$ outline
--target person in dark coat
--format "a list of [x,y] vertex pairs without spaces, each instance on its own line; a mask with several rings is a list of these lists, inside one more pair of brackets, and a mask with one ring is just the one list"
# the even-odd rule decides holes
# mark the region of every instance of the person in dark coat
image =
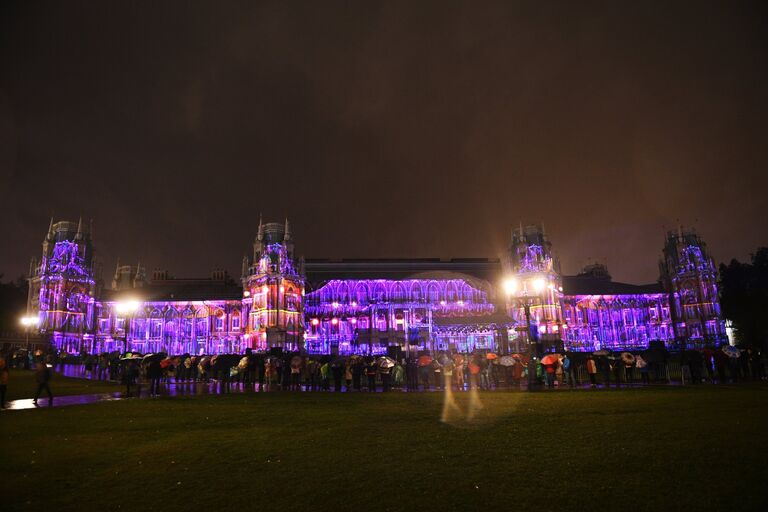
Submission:
[[147,366],[147,377],[150,382],[150,392],[149,390],[151,396],[157,396],[159,393],[159,388],[160,380],[162,376],[162,368],[160,362],[157,358],[152,358],[149,362]]
[[42,362],[37,364],[35,371],[35,376],[37,384],[37,387],[33,402],[36,406],[43,389],[47,392],[49,399],[49,405],[53,405],[53,400],[54,398],[49,385],[49,382],[51,378],[51,374],[50,369],[47,364]]
[[128,361],[124,369],[122,379],[123,383],[126,387],[126,396],[131,396],[131,388],[136,382],[138,375],[138,367],[134,361]]
[[339,364],[333,364],[332,368],[332,372],[334,381],[334,389],[336,392],[340,392],[342,388],[342,380],[344,373],[344,367]]
[[366,373],[368,380],[368,391],[375,392],[376,388],[377,364],[376,366],[375,360],[371,360],[366,367]]

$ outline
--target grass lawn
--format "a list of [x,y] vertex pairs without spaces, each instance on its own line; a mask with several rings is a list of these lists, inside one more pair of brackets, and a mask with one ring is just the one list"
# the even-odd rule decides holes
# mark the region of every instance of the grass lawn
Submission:
[[[756,385],[651,388],[615,391],[500,392],[479,394],[484,407],[472,422],[457,416],[449,423],[440,422],[443,396],[438,393],[388,394],[272,393],[117,401],[81,406],[2,413],[0,422],[3,462],[0,466],[4,510],[323,510],[346,511],[411,510],[640,510],[765,510],[768,469],[764,440],[768,427],[768,386]],[[461,395],[460,406],[466,406],[467,395]]]
[[[114,392],[123,390],[123,387],[116,383],[66,377],[54,372],[50,385],[54,397],[59,396]],[[6,400],[26,399],[33,398],[37,387],[34,371],[30,370],[10,369]],[[43,393],[43,399],[47,401],[47,394]]]

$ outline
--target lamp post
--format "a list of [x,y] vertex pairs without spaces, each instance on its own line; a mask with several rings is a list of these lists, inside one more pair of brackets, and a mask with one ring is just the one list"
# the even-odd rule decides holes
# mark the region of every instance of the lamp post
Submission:
[[[540,297],[541,292],[546,288],[546,281],[542,276],[524,281],[520,291],[517,297],[524,309],[526,324],[529,361],[528,366],[528,391],[535,391],[536,383],[535,375],[536,371],[536,360],[539,356],[538,351],[538,332],[534,332],[534,327],[531,320],[531,313],[530,308]],[[504,289],[509,298],[510,303],[518,290],[519,284],[517,278],[511,277],[504,281]],[[533,295],[529,294],[529,284],[533,291]]]
[[127,343],[130,330],[130,322],[132,314],[136,312],[140,306],[139,300],[132,299],[115,303],[115,312],[120,315],[122,315],[125,321],[124,330],[124,343],[123,352],[127,352]]
[[25,334],[25,347],[28,353],[29,351],[29,331],[32,326],[37,326],[39,322],[39,318],[36,316],[25,316],[20,319],[20,323],[24,326]]

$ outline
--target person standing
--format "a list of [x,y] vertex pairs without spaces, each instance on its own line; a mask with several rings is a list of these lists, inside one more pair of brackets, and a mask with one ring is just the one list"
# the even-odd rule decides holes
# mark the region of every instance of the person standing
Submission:
[[326,360],[320,367],[320,372],[321,386],[322,390],[327,391],[330,389],[329,377],[330,371],[330,365]]
[[376,392],[376,384],[377,366],[375,360],[371,360],[366,367],[366,373],[368,380],[368,392]]
[[45,390],[49,398],[49,406],[52,406],[54,397],[50,389],[49,382],[51,378],[51,373],[47,363],[41,362],[37,364],[35,371],[35,376],[37,384],[37,389],[33,400],[33,404],[37,405],[40,396],[43,390]]
[[361,385],[362,375],[364,370],[362,361],[357,357],[351,367],[353,386],[355,391],[361,391]]
[[590,355],[586,361],[586,368],[590,381],[591,387],[596,387],[596,383],[597,365],[594,357]]
[[643,384],[649,384],[649,371],[648,364],[641,355],[637,355],[635,359],[635,365],[639,370],[641,375],[641,379]]
[[346,361],[344,374],[346,386],[347,391],[351,391],[352,387],[353,373],[353,368],[352,370],[353,363],[351,358]]
[[334,382],[335,392],[341,392],[342,388],[342,379],[344,375],[344,367],[339,363],[334,363],[332,366],[332,370]]
[[7,366],[5,357],[0,357],[0,409],[5,409],[5,400],[9,376],[9,372]]

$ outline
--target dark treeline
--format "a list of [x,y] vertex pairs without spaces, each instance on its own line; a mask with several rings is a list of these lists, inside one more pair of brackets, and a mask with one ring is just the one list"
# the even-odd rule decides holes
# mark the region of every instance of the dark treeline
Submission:
[[768,311],[768,247],[761,247],[751,256],[751,263],[742,263],[734,259],[728,265],[720,264],[721,303],[723,316],[733,322],[739,344],[747,346],[758,346],[765,350],[768,346],[768,321],[765,316]]
[[3,282],[4,275],[0,273],[0,332],[8,332],[21,330],[19,323],[21,316],[25,314],[27,298],[27,282],[23,277],[19,277],[16,281]]

